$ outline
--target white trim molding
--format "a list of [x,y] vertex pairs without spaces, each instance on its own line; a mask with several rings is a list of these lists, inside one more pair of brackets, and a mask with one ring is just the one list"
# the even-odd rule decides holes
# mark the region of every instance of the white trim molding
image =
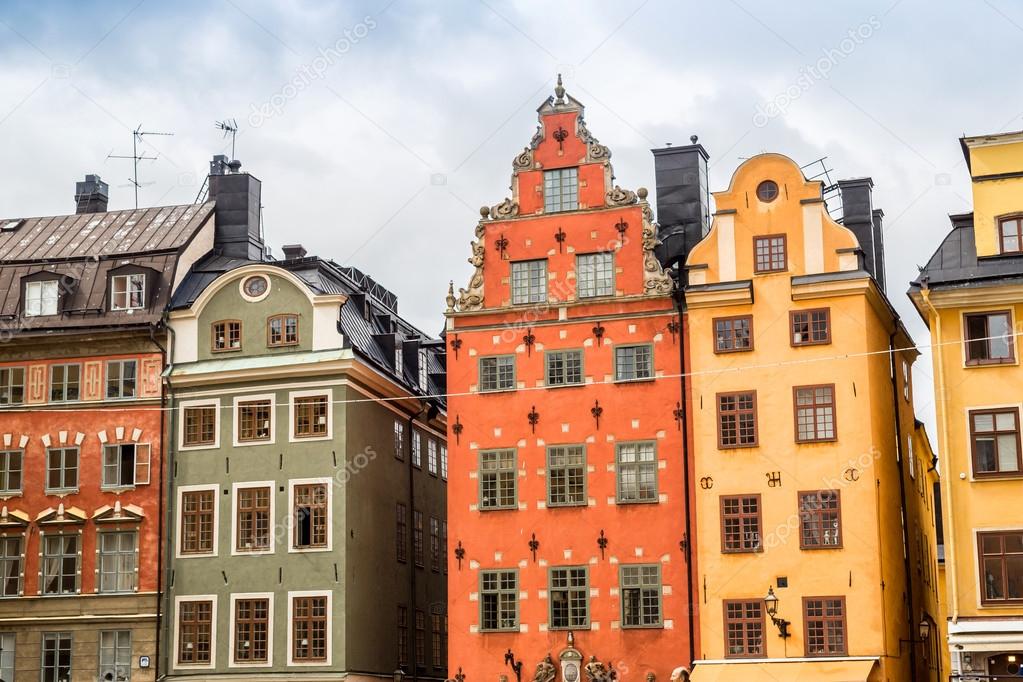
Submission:
[[[288,405],[288,426],[289,442],[294,443],[325,441],[333,440],[333,432],[334,392],[331,387],[326,388],[294,391],[289,392]],[[326,434],[322,436],[295,437],[295,399],[305,397],[316,397],[319,396],[327,396],[326,425]]]
[[[273,445],[276,441],[276,428],[277,424],[276,403],[276,393],[261,393],[259,394],[246,394],[234,396],[232,414],[232,443],[234,447],[244,447],[264,445]],[[239,420],[240,412],[240,403],[268,400],[270,404],[269,440],[240,441],[240,424]]]
[[[288,505],[287,516],[288,520],[286,524],[288,528],[288,553],[331,552],[333,545],[334,516],[333,501],[333,491],[334,479],[330,477],[319,477],[315,478],[288,479]],[[294,488],[298,485],[306,485],[308,484],[322,484],[326,486],[327,498],[327,543],[325,547],[295,548],[295,513]]]
[[[246,481],[232,483],[231,506],[231,548],[230,555],[235,556],[256,556],[272,554],[275,552],[276,534],[276,514],[275,503],[277,482],[273,481]],[[269,544],[267,549],[244,551],[237,549],[238,529],[238,494],[241,489],[268,488],[270,493],[269,498]]]
[[[191,559],[215,557],[218,555],[219,535],[219,503],[220,489],[218,484],[202,484],[198,485],[178,486],[177,492],[174,528],[175,536],[175,559]],[[200,492],[203,491],[213,491],[213,538],[212,551],[207,553],[181,553],[183,497],[186,492]]]
[[[181,670],[198,669],[213,669],[216,665],[217,643],[217,633],[218,627],[217,616],[218,596],[211,594],[199,594],[195,595],[182,595],[174,597],[173,626],[173,651],[169,653],[173,668]],[[178,662],[179,647],[180,603],[185,602],[201,602],[210,601],[211,607],[210,662],[201,664],[182,664]]]
[[[221,413],[221,402],[219,398],[202,399],[181,401],[178,406],[178,434],[177,449],[182,452],[189,451],[217,449],[220,447],[220,433],[222,424]],[[193,407],[202,407],[205,406],[215,406],[214,440],[212,444],[195,445],[189,446],[185,445],[185,409]]]
[[[259,668],[272,667],[275,641],[274,640],[274,592],[253,592],[251,593],[231,593],[230,598],[229,631],[229,640],[228,644],[230,652],[228,659],[228,668]],[[267,625],[267,662],[235,662],[235,602],[241,599],[264,599],[268,600]]]
[[[333,616],[332,590],[313,590],[309,591],[288,591],[287,650],[287,665],[299,667],[323,667],[330,666],[332,662]],[[293,644],[293,629],[294,621],[293,606],[295,597],[317,597],[325,595],[327,616],[326,631],[326,660],[314,662],[297,662],[293,660],[294,649]]]

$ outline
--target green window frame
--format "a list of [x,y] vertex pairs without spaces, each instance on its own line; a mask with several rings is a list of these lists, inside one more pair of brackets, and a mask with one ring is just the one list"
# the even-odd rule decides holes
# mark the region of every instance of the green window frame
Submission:
[[621,382],[654,379],[653,358],[653,346],[649,344],[638,344],[636,345],[623,345],[615,347],[615,381]]
[[513,449],[481,451],[479,458],[479,508],[484,511],[488,510],[517,509],[517,452]]
[[657,564],[628,564],[619,566],[619,579],[621,610],[621,628],[658,628],[663,626],[661,567]]
[[511,390],[515,388],[515,379],[516,371],[514,355],[503,355],[479,358],[479,391],[488,392]]
[[25,395],[25,369],[22,367],[4,367],[0,369],[0,406],[15,405],[23,404]]
[[131,592],[136,588],[137,556],[136,551],[138,539],[137,531],[118,531],[116,532],[102,532],[98,534],[99,573],[98,592],[105,593]]
[[547,259],[542,259],[512,262],[510,267],[511,279],[512,304],[517,305],[547,302]]
[[124,399],[136,397],[137,375],[137,360],[118,360],[116,361],[108,361],[106,365],[106,398],[111,399]]
[[46,493],[69,491],[76,491],[78,487],[78,478],[80,453],[78,447],[65,447],[47,449],[47,476],[45,488]]
[[658,503],[658,464],[656,443],[652,441],[624,442],[616,445],[616,499],[619,504],[644,503]]
[[563,567],[550,567],[549,572],[548,594],[549,610],[549,630],[589,629],[590,625],[589,590],[589,572],[587,566],[567,566]]
[[24,454],[22,450],[5,450],[0,452],[0,493],[7,495],[18,494],[22,493],[22,478],[24,458]]
[[560,386],[579,385],[583,384],[583,350],[569,350],[549,351],[545,353],[545,377],[547,386]]
[[560,445],[547,447],[547,507],[574,506],[586,506],[587,477],[586,448],[581,445]]
[[517,569],[493,569],[480,571],[480,599],[479,627],[481,632],[519,631],[519,606],[518,573]]
[[578,210],[578,167],[573,167],[544,171],[544,213]]
[[609,251],[576,255],[576,283],[578,298],[589,298],[614,295],[614,276],[615,272],[614,259],[614,253]]
[[80,383],[81,365],[73,363],[52,365],[50,371],[50,402],[71,402],[80,400]]

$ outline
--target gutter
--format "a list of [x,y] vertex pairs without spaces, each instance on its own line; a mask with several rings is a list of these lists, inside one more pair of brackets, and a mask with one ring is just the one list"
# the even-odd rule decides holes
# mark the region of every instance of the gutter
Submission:
[[[164,466],[160,468],[158,489],[160,493],[158,505],[157,576],[156,627],[156,635],[154,645],[154,656],[156,664],[156,671],[158,675],[161,650],[161,634],[163,630],[163,597],[162,582],[164,557],[160,541],[164,536],[165,530],[164,518],[169,509],[170,504],[165,506],[165,501],[169,498],[163,493],[164,485]],[[163,441],[167,434],[166,425],[166,405],[167,395],[161,390],[160,430],[161,438],[161,465],[163,460]],[[157,325],[153,324],[149,329],[151,341],[161,350],[161,367],[168,364],[168,353],[166,348],[160,345],[155,336]],[[164,325],[170,335],[169,326]]]
[[[172,527],[171,515],[173,507],[171,500],[173,478],[175,425],[176,412],[174,408],[173,391],[170,376],[174,366],[173,348],[176,338],[173,328],[167,321],[167,313],[164,312],[164,326],[168,334],[168,349],[165,353],[165,364],[163,388],[161,400],[164,407],[162,421],[169,415],[169,424],[163,433],[166,445],[162,450],[164,465],[160,468],[161,506],[166,499],[166,509],[161,515],[160,521],[161,533],[164,543],[159,554],[158,562],[160,577],[158,607],[158,623],[161,623],[165,609],[164,601],[169,595],[170,576],[165,577],[164,572],[170,568],[169,557],[173,556],[173,534],[169,534],[164,530]],[[156,679],[160,680],[168,677],[169,661],[160,658],[163,630],[159,627],[156,643]],[[165,552],[168,558],[166,570],[164,566]],[[164,669],[161,674],[161,663]]]

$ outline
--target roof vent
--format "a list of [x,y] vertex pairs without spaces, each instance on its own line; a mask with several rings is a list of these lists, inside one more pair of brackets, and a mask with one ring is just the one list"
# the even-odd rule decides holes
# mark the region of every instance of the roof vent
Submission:
[[289,261],[294,260],[298,260],[305,257],[307,253],[306,249],[300,244],[293,244],[289,245],[285,245],[281,248],[284,254],[285,260]]
[[15,231],[24,223],[24,219],[14,219],[12,220],[8,220],[0,223],[0,231],[5,232],[11,232]]

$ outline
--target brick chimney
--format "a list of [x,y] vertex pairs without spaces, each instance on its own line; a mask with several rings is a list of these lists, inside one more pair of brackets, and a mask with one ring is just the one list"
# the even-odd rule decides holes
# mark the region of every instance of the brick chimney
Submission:
[[76,182],[75,202],[76,206],[76,214],[100,213],[107,212],[108,208],[109,190],[108,184],[102,181],[99,175],[87,174],[83,182]]
[[708,153],[697,141],[697,136],[691,136],[692,145],[654,149],[657,218],[659,226],[658,237],[662,243],[656,250],[656,254],[665,267],[683,264],[689,252],[709,232],[710,216],[710,205],[707,176]]

